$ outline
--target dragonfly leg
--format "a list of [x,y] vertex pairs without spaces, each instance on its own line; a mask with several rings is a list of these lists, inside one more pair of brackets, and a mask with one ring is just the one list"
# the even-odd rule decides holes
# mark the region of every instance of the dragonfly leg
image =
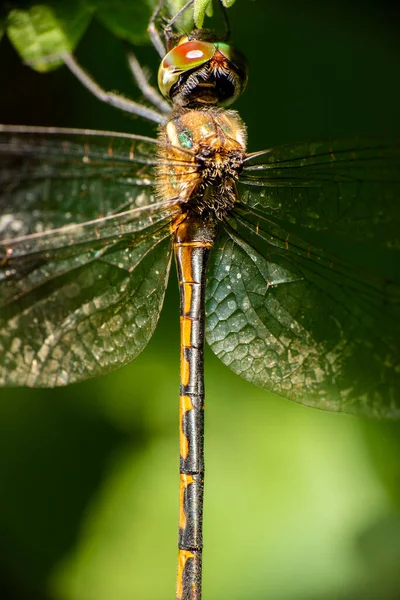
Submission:
[[225,30],[223,37],[221,37],[221,40],[227,42],[230,38],[230,25],[225,6],[223,5],[221,1],[218,2],[218,3],[222,12],[222,16],[224,24]]
[[112,92],[107,92],[102,88],[88,75],[71,54],[66,53],[62,57],[65,64],[82,84],[95,96],[100,100],[123,111],[136,115],[160,124],[165,123],[166,119],[164,115],[153,109],[145,106]]
[[167,52],[166,48],[162,40],[158,28],[157,30],[156,22],[159,17],[160,13],[166,2],[166,0],[160,0],[153,13],[150,19],[149,24],[147,30],[151,41],[153,45],[159,54],[163,59]]
[[154,47],[163,59],[169,49],[170,50],[172,46],[171,41],[176,37],[172,31],[172,27],[182,14],[193,4],[194,0],[189,0],[171,19],[167,20],[165,26],[163,27],[163,31],[166,42],[166,47],[162,39],[156,23],[162,10],[166,3],[166,0],[160,0],[160,1],[153,13],[151,17],[147,31]]
[[164,113],[171,113],[171,106],[161,95],[157,90],[157,89],[150,85],[144,72],[142,67],[133,53],[129,49],[127,56],[130,69],[140,90],[146,99],[150,101],[152,104]]
[[189,0],[166,24],[164,30],[164,34],[166,39],[167,45],[168,50],[170,50],[172,46],[171,41],[175,37],[172,31],[173,26],[179,18],[194,2],[194,0]]

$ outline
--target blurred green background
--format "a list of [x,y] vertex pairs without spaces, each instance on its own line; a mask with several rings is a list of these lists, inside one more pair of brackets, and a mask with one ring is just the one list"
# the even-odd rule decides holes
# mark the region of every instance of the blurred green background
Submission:
[[[14,389],[0,391],[0,598],[7,600],[164,600],[174,598],[178,501],[178,393],[179,379],[177,278],[173,274],[157,333],[137,361],[109,376],[63,389],[47,390]],[[396,423],[374,422],[304,408],[250,386],[229,371],[208,351],[206,355],[206,459],[204,593],[205,600],[343,600],[400,598],[400,426]],[[257,150],[288,142],[356,134],[400,133],[398,10],[388,3],[326,3],[267,0],[239,0],[229,12],[235,44],[247,55],[251,69],[248,90],[236,105],[249,127],[249,150]],[[0,44],[0,122],[97,128],[153,134],[155,128],[99,103],[63,68],[42,76],[23,65],[5,37]],[[89,27],[76,52],[79,60],[104,86],[138,99],[127,68],[121,42],[95,20]],[[136,48],[141,62],[156,70],[159,60],[150,46]]]

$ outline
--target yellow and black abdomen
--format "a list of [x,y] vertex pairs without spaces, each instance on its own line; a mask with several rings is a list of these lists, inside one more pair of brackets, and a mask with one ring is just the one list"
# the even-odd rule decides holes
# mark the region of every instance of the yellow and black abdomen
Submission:
[[211,224],[206,224],[192,215],[182,215],[174,233],[174,250],[178,275],[180,294],[181,363],[180,390],[180,496],[179,519],[179,558],[177,592],[177,600],[196,600],[201,598],[201,581],[198,581],[198,575],[201,571],[202,549],[202,526],[204,471],[204,348],[205,288],[208,259],[216,234],[216,227]]

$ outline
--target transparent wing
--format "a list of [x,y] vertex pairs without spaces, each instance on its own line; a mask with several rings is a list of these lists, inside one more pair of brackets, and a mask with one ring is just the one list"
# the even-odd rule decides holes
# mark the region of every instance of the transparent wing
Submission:
[[136,136],[65,132],[61,130],[14,130],[0,131],[0,385],[54,386],[66,384],[107,372],[132,360],[144,347],[153,333],[163,302],[171,258],[169,223],[176,209],[171,203],[155,203],[152,191],[155,142]]
[[267,218],[275,218],[289,228],[296,225],[311,231],[327,233],[337,238],[350,239],[354,242],[379,241],[380,245],[390,247],[394,238],[399,239],[397,223],[393,221],[393,211],[397,210],[400,184],[400,141],[361,138],[292,144],[248,156],[240,181],[240,200],[245,206],[259,210]]
[[394,145],[368,141],[363,145],[340,141],[329,143],[287,146],[257,157],[244,172],[239,205],[218,242],[211,266],[208,291],[207,339],[215,352],[232,370],[252,382],[298,402],[319,408],[378,416],[400,416],[400,268],[399,245],[400,212],[399,203],[399,152]]
[[154,202],[152,187],[154,180],[153,170],[157,160],[158,141],[145,137],[107,132],[10,126],[0,126],[0,196],[1,234],[3,238],[28,234],[95,219],[113,213],[148,205]]

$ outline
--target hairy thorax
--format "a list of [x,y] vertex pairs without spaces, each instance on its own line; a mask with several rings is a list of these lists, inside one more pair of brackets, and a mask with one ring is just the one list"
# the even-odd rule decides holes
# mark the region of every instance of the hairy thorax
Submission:
[[233,209],[237,196],[236,181],[241,171],[246,148],[246,131],[245,126],[236,112],[215,107],[202,107],[197,108],[184,108],[172,114],[170,120],[161,128],[159,138],[162,144],[159,152],[160,164],[157,171],[157,192],[161,198],[181,203],[183,211],[194,213],[211,220],[222,220]]

